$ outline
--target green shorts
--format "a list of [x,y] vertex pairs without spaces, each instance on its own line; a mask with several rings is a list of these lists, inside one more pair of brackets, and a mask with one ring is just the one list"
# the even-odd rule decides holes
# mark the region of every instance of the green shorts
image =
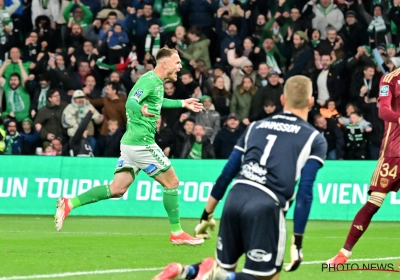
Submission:
[[123,170],[130,170],[132,174],[133,178],[135,178],[139,172],[141,170],[145,171],[150,177],[155,177],[161,173],[167,171],[171,166],[171,162],[164,154],[157,144],[148,145],[144,146],[132,146],[120,144],[121,154],[118,160],[116,168],[115,173],[119,172]]

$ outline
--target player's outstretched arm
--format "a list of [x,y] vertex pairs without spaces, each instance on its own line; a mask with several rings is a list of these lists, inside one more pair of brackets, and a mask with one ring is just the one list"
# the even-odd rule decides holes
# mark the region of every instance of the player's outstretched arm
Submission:
[[221,174],[213,187],[205,208],[202,214],[199,224],[195,228],[195,236],[201,237],[207,239],[211,238],[207,230],[209,226],[211,230],[214,230],[215,225],[215,221],[213,218],[214,211],[219,202],[223,197],[226,192],[227,188],[231,182],[235,177],[239,171],[241,166],[241,159],[243,152],[235,148],[232,152]]
[[294,211],[294,234],[292,237],[292,243],[290,251],[291,259],[290,263],[284,269],[289,272],[296,270],[300,265],[303,258],[302,249],[302,242],[303,236],[308,219],[311,207],[313,196],[313,187],[316,176],[318,171],[322,166],[322,162],[315,159],[309,159],[306,163],[301,172],[301,177],[298,191],[296,197],[296,203]]
[[203,108],[203,105],[198,99],[194,98],[190,98],[188,99],[182,100],[183,104],[183,107],[194,112],[201,112]]
[[162,108],[182,108],[182,107],[195,112],[200,112],[203,108],[203,104],[199,102],[199,100],[195,98],[191,98],[183,100],[178,100],[163,98]]

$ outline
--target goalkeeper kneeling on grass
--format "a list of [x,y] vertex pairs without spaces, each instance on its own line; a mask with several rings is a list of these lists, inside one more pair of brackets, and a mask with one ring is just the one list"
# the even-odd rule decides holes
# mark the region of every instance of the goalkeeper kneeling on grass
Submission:
[[[327,150],[327,144],[325,138],[306,122],[308,115],[308,110],[313,104],[311,80],[303,76],[295,76],[287,80],[281,101],[284,106],[284,113],[280,113],[271,118],[252,123],[236,144],[221,174],[215,183],[200,222],[196,227],[195,234],[209,239],[208,228],[213,229],[215,222],[212,217],[216,206],[223,197],[231,181],[236,178],[235,182],[226,199],[220,224],[216,254],[216,259],[206,258],[201,263],[190,265],[171,263],[152,280],[177,280],[184,279],[207,280],[275,280],[279,279],[283,264],[286,239],[285,214],[289,208],[290,203],[296,197],[296,203],[294,211],[294,232],[290,249],[291,259],[290,263],[284,267],[285,271],[295,271],[302,261],[302,240],[311,207],[313,186],[318,170],[322,167]],[[296,142],[293,142],[293,133],[288,131],[276,131],[275,125],[298,127],[299,132],[296,136]],[[242,272],[235,272],[238,260],[244,253],[246,258]],[[297,196],[294,187],[299,180]]]

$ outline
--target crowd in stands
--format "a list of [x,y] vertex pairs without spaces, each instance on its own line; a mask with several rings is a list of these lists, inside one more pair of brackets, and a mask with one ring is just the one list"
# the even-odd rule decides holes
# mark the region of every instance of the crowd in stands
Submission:
[[180,55],[183,67],[176,83],[164,82],[164,98],[179,99],[197,97],[204,105],[204,110],[197,114],[180,109],[162,109],[161,117],[157,121],[156,142],[169,158],[227,159],[236,142],[250,123],[271,116],[283,110],[280,100],[285,81],[295,75],[304,75],[312,79],[315,104],[309,115],[309,122],[324,135],[328,143],[327,159],[377,159],[383,135],[384,123],[378,116],[379,81],[382,75],[400,67],[398,54],[400,37],[400,0],[202,0],[0,0],[0,155],[50,155],[112,157],[119,157],[119,143],[126,126],[125,102],[128,94],[141,75],[154,69],[156,51],[165,46],[176,49]]

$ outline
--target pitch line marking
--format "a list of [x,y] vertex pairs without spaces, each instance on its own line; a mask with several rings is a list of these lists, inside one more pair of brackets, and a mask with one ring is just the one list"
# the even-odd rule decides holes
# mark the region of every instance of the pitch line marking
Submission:
[[[116,273],[142,272],[145,271],[154,271],[163,269],[163,267],[158,268],[154,267],[152,268],[145,268],[123,269],[100,270],[88,271],[74,272],[70,272],[50,274],[33,275],[19,276],[14,276],[0,277],[0,280],[21,280],[36,279],[57,278],[61,278],[75,276],[94,275],[98,275]],[[400,256],[395,257],[375,258],[353,259],[347,260],[350,262],[366,261],[391,260],[399,260]],[[314,261],[304,262],[300,265],[309,265],[325,263],[327,260],[320,260],[318,261]]]

